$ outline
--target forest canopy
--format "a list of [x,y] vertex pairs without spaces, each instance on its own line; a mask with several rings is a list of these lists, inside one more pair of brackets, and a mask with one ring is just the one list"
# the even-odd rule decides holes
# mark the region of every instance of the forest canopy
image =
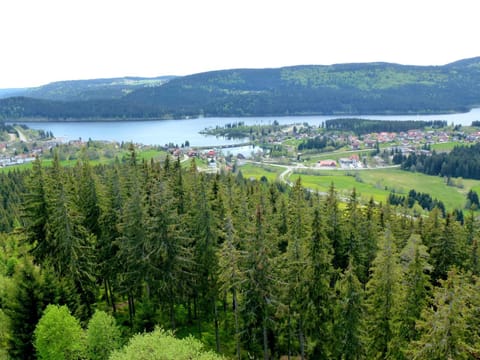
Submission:
[[[326,195],[304,190],[300,179],[291,187],[275,182],[246,180],[239,172],[210,174],[198,171],[194,160],[186,167],[177,159],[167,158],[163,161],[139,161],[135,147],[130,145],[128,156],[106,165],[91,165],[86,158],[79,158],[75,166],[62,166],[56,154],[50,167],[37,160],[30,171],[0,172],[2,225],[0,241],[0,352],[15,359],[35,359],[51,353],[54,341],[45,341],[56,326],[62,323],[71,335],[69,344],[61,347],[87,358],[95,358],[96,336],[88,336],[88,331],[112,335],[110,359],[123,359],[141,343],[140,348],[154,347],[151,338],[158,335],[158,326],[187,340],[178,343],[168,335],[167,341],[182,348],[186,343],[214,358],[213,351],[238,360],[249,357],[271,359],[280,357],[366,359],[392,357],[402,359],[462,358],[473,359],[480,350],[480,298],[478,233],[479,223],[473,211],[466,215],[462,225],[451,212],[444,215],[436,207],[425,217],[416,218],[387,204],[361,203],[354,188],[346,199],[340,199],[333,184]],[[109,313],[98,316],[99,310]]]
[[461,178],[480,179],[480,143],[467,146],[456,146],[450,153],[438,153],[434,152],[430,155],[424,154],[418,154],[412,153],[411,155],[401,157],[400,161],[402,169],[421,172],[430,175],[455,178]]
[[9,120],[41,118],[49,120],[67,120],[136,119],[232,116],[277,116],[322,114],[339,116],[365,114],[433,114],[468,111],[477,105],[480,94],[480,58],[473,58],[441,66],[412,66],[384,63],[317,65],[296,66],[273,69],[238,69],[214,71],[179,77],[136,80],[137,86],[125,86],[132,83],[132,79],[117,79],[106,84],[99,79],[87,81],[53,83],[21,93],[16,92],[12,98],[0,99],[0,116]]

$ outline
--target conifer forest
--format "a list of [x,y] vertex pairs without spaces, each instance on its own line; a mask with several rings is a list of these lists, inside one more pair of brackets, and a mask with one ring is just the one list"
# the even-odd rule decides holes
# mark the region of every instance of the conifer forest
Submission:
[[[413,217],[403,207],[373,202],[361,203],[354,188],[346,199],[339,196],[333,184],[326,195],[304,189],[300,178],[294,185],[243,178],[241,172],[210,174],[198,170],[193,159],[187,166],[171,156],[160,162],[139,160],[132,145],[127,156],[107,165],[91,165],[85,156],[73,166],[62,166],[57,155],[49,167],[37,159],[30,170],[0,172],[0,359],[154,359],[135,349],[135,341],[144,341],[140,348],[153,351],[156,333],[187,342],[171,342],[176,349],[172,359],[476,359],[480,358],[480,296],[479,221],[473,209],[461,220],[434,207],[427,216]],[[184,346],[201,355],[179,356]]]

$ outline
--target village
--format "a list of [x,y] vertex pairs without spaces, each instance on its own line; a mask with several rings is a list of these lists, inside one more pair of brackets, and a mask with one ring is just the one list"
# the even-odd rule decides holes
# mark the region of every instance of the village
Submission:
[[[173,144],[156,147],[169,153],[174,157],[184,159],[195,158],[199,159],[199,169],[211,172],[233,169],[235,161],[241,162],[248,160],[275,162],[307,163],[311,166],[321,169],[361,169],[390,165],[389,159],[395,151],[406,155],[413,152],[430,154],[431,145],[453,143],[466,144],[480,141],[480,131],[472,127],[464,128],[452,126],[440,129],[414,129],[403,132],[386,132],[370,133],[360,136],[345,132],[335,131],[327,132],[321,128],[304,123],[278,127],[274,132],[270,129],[262,129],[253,141],[241,140],[237,146],[210,148],[200,148],[191,146],[188,142],[179,146]],[[13,166],[31,162],[37,157],[50,157],[53,148],[61,146],[70,146],[78,149],[90,142],[80,139],[67,141],[53,136],[45,136],[44,132],[36,132],[15,127],[14,131],[3,137],[4,141],[0,142],[0,167]],[[336,145],[319,149],[298,150],[299,144],[319,136],[327,137],[329,142]],[[104,141],[102,146],[109,149],[110,153],[121,146],[117,143]],[[321,159],[313,161],[317,155],[321,155]],[[142,148],[149,148],[141,144],[136,144]],[[332,154],[332,158],[326,158],[327,154]],[[68,159],[74,159],[73,154]],[[344,156],[338,156],[341,152]]]
[[[359,136],[337,131],[326,132],[316,127],[305,124],[297,124],[284,127],[276,131],[261,131],[261,136],[256,137],[257,146],[253,149],[250,147],[243,152],[232,153],[232,149],[228,148],[197,149],[193,148],[170,147],[166,149],[175,157],[195,157],[203,161],[206,166],[204,170],[213,172],[222,169],[231,169],[234,161],[242,163],[246,160],[262,161],[268,163],[289,162],[293,164],[308,163],[308,166],[320,169],[362,169],[389,166],[394,153],[400,153],[406,155],[413,153],[431,154],[431,147],[440,144],[446,144],[445,150],[440,147],[438,151],[447,151],[457,144],[470,144],[480,141],[480,131],[472,127],[464,128],[454,126],[438,129],[415,129],[399,132],[374,132]],[[324,136],[338,146],[322,149],[298,150],[298,144],[319,136]],[[276,154],[271,149],[283,149]],[[332,154],[332,158],[325,158],[328,154]],[[322,157],[316,161],[312,161],[318,156]]]

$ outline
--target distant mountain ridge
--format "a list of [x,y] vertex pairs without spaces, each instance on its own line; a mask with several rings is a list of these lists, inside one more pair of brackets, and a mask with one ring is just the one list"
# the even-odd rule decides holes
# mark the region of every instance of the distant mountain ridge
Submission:
[[105,83],[105,79],[90,80],[85,84],[78,82],[63,82],[46,85],[36,93],[31,89],[22,96],[0,100],[0,117],[16,119],[33,119],[70,120],[81,119],[102,120],[176,118],[204,116],[270,116],[322,114],[329,115],[386,114],[463,112],[480,105],[480,57],[457,61],[443,66],[416,66],[377,62],[324,65],[305,65],[265,69],[243,69],[221,70],[165,79],[158,78],[161,84],[136,82],[136,87],[125,88],[127,80],[119,81],[119,86],[110,78],[108,86],[96,86],[96,81]]
[[131,77],[109,78],[82,80],[70,80],[54,82],[37,87],[18,89],[0,89],[0,98],[17,96],[48,100],[65,101],[93,100],[104,99],[118,99],[133,91],[144,87],[159,86],[176,77],[177,76],[161,76],[152,78],[142,77]]
[[3,88],[1,89],[0,90],[0,99],[16,96],[20,95],[27,89],[25,88]]

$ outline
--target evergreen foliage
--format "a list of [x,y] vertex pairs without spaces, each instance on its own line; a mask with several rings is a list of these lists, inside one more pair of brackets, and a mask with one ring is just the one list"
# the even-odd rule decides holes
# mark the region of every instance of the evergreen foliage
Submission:
[[391,342],[393,338],[394,324],[395,315],[398,308],[398,302],[400,290],[399,285],[402,279],[399,262],[399,257],[396,248],[393,236],[389,228],[387,227],[378,253],[372,265],[372,275],[367,285],[367,306],[368,316],[365,318],[366,322],[366,333],[368,334],[367,345],[367,357],[372,359],[377,358],[385,358],[392,353]]
[[[88,81],[76,82],[76,86],[68,82],[33,91],[18,94],[14,97],[0,100],[0,116],[11,119],[40,117],[57,120],[72,119],[125,119],[180,118],[196,116],[248,116],[326,114],[355,115],[359,114],[400,113],[404,114],[462,112],[477,105],[480,92],[477,85],[480,78],[479,57],[441,66],[410,66],[382,63],[319,65],[308,65],[268,69],[238,69],[214,71],[175,78],[160,86],[138,86],[136,90],[120,96],[126,85],[116,81],[116,86],[100,87],[94,83],[85,90]],[[127,90],[135,89],[129,86]]]
[[441,286],[434,289],[432,306],[424,308],[421,319],[418,323],[418,328],[420,332],[420,339],[410,344],[410,355],[415,359],[473,359],[477,357],[480,349],[478,326],[479,322],[476,316],[478,312],[478,284],[476,280],[472,283],[467,277],[459,273],[457,269],[452,269],[445,280],[441,280]]
[[45,307],[43,290],[44,284],[43,285],[39,269],[32,264],[29,259],[24,259],[23,263],[19,267],[15,275],[15,281],[17,285],[9,295],[10,298],[5,307],[5,312],[10,321],[11,338],[10,339],[9,354],[12,359],[35,359],[35,353],[32,341],[34,331]]
[[387,121],[352,118],[340,118],[336,119],[325,120],[325,130],[351,131],[357,135],[361,135],[378,132],[405,132],[414,129],[422,129],[426,127],[440,128],[445,127],[448,125],[446,121],[439,120],[431,121],[417,121],[411,120],[401,121],[391,120]]
[[[333,184],[326,195],[304,190],[300,178],[291,188],[227,173],[211,174],[198,172],[195,163],[185,169],[178,160],[140,161],[132,145],[127,157],[110,165],[93,166],[81,157],[75,167],[62,167],[57,156],[50,167],[44,167],[38,159],[32,169],[15,175],[0,174],[0,180],[9,185],[3,194],[13,201],[7,205],[16,210],[6,213],[6,223],[18,224],[15,230],[0,233],[0,352],[14,359],[55,358],[50,351],[69,348],[67,342],[57,346],[50,334],[59,329],[72,332],[72,351],[88,358],[102,357],[138,332],[146,334],[135,337],[142,345],[157,351],[154,338],[170,333],[154,329],[158,325],[175,332],[180,337],[193,335],[208,348],[237,359],[252,358],[272,359],[287,356],[307,359],[440,358],[445,354],[457,358],[473,358],[477,354],[480,300],[477,276],[480,272],[478,219],[472,208],[460,223],[455,215],[433,208],[426,217],[412,218],[405,210],[373,202],[361,203],[354,188],[345,200],[339,197]],[[116,351],[114,356],[133,356],[134,346]],[[446,335],[452,336],[448,351],[441,348]],[[446,319],[458,325],[439,331],[448,325]],[[66,335],[54,340],[68,340]]]
[[430,175],[440,176],[448,178],[457,178],[459,177],[473,179],[480,179],[480,144],[477,143],[469,146],[456,146],[450,153],[438,153],[434,152],[430,155],[424,154],[412,154],[404,159],[401,164],[402,169],[421,172]]

